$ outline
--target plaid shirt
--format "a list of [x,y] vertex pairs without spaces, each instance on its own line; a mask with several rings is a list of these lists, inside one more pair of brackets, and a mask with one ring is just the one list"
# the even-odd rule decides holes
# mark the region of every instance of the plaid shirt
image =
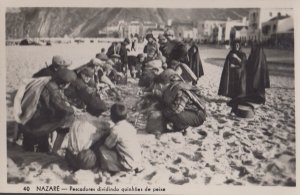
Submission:
[[186,107],[186,106],[189,101],[189,97],[181,90],[179,90],[177,95],[172,105],[171,104],[171,109],[176,113],[178,113],[176,114],[183,112]]

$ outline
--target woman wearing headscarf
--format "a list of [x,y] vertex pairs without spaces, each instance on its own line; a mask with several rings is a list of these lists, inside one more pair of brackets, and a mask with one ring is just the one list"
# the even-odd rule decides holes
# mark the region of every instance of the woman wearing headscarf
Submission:
[[188,51],[188,64],[191,70],[193,71],[197,78],[198,79],[202,76],[204,75],[201,59],[200,58],[199,49],[198,47],[193,40],[190,43],[191,46]]
[[237,41],[233,41],[232,48],[225,60],[225,61],[221,77],[220,82],[218,93],[218,95],[220,95],[228,97],[233,99],[241,97],[244,97],[246,93],[246,59],[247,61],[246,55],[241,49],[241,44]]
[[264,104],[265,102],[265,88],[270,88],[270,82],[268,68],[266,57],[262,46],[261,43],[254,43],[251,50],[249,57],[247,61],[246,69],[247,71],[247,101],[249,101],[255,103],[260,103]]

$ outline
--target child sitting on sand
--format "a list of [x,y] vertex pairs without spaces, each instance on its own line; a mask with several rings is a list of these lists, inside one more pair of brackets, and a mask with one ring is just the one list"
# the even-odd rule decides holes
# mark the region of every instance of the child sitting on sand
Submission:
[[137,172],[141,171],[140,167],[141,161],[141,152],[140,147],[136,133],[137,130],[126,120],[127,116],[127,110],[124,104],[120,103],[115,103],[111,108],[111,120],[116,124],[112,128],[110,134],[106,139],[104,144],[100,148],[100,161],[101,169],[111,172],[128,171],[133,170]]

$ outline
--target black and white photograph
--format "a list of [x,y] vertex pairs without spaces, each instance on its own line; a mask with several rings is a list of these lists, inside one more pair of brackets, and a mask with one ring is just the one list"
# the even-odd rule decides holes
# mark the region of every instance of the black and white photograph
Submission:
[[257,3],[250,7],[225,6],[207,7],[198,5],[185,7],[169,6],[160,6],[158,2],[151,6],[121,5],[61,6],[6,6],[4,24],[4,65],[3,70],[6,99],[6,113],[3,117],[6,124],[1,141],[5,146],[3,165],[8,168],[3,173],[7,186],[20,186],[17,192],[96,193],[160,193],[182,193],[171,189],[186,189],[190,192],[197,192],[203,187],[259,187],[263,189],[273,187],[296,190],[295,53],[295,8],[290,0],[281,7]]

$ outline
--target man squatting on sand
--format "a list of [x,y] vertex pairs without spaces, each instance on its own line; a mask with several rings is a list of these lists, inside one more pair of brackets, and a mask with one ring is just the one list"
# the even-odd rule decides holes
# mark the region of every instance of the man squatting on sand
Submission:
[[[149,117],[146,122],[146,132],[155,134],[158,139],[162,133],[181,132],[185,134],[202,125],[206,119],[205,101],[197,84],[200,77],[204,75],[198,47],[191,39],[187,45],[176,39],[173,30],[168,29],[165,33],[158,36],[158,42],[152,34],[146,34],[147,43],[142,53],[136,56],[128,55],[126,46],[130,45],[130,40],[126,38],[123,42],[113,42],[105,54],[105,49],[101,49],[101,53],[97,53],[95,57],[85,64],[74,70],[69,69],[71,62],[62,56],[53,56],[52,64],[34,74],[32,79],[18,90],[14,103],[14,115],[19,128],[15,138],[17,140],[21,132],[23,136],[23,147],[25,151],[37,152],[56,153],[60,150],[64,138],[68,133],[68,145],[66,149],[65,158],[73,172],[82,169],[98,169],[114,173],[121,171],[133,171],[138,172],[143,169],[141,153],[136,128],[126,120],[128,111],[125,105],[121,102],[119,84],[127,85],[127,71],[133,79],[138,79],[140,100],[134,108],[137,114],[145,114]],[[251,117],[254,113],[254,104],[265,104],[265,88],[270,87],[268,70],[264,51],[259,43],[254,44],[248,60],[242,50],[239,42],[233,41],[231,50],[226,58],[220,84],[218,94],[232,99],[227,104],[232,107],[232,112],[240,117]],[[115,102],[110,109],[110,122],[101,114],[108,111],[106,100],[111,100]],[[51,148],[48,139],[54,131],[58,134]]]

